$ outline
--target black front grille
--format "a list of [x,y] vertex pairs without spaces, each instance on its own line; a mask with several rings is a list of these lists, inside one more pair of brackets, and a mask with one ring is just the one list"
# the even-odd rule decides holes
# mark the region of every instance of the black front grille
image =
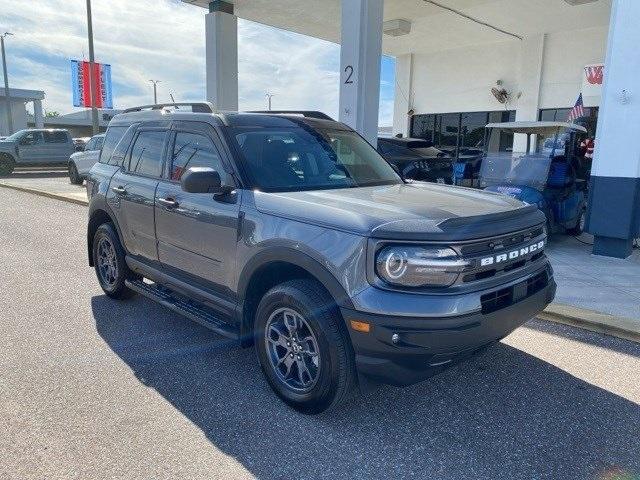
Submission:
[[543,250],[536,253],[525,254],[512,260],[496,262],[483,267],[480,262],[483,257],[492,257],[522,248],[527,248],[542,239],[546,243],[542,226],[532,228],[508,235],[498,236],[462,245],[457,248],[460,255],[469,259],[473,257],[472,266],[461,276],[460,283],[468,283],[486,279],[510,272],[524,267],[531,263],[536,262],[545,255]]
[[481,310],[483,314],[491,313],[514,304],[538,292],[547,286],[548,282],[548,276],[546,270],[518,284],[486,294],[481,296]]
[[481,255],[487,253],[491,253],[496,251],[496,245],[502,245],[504,250],[506,250],[513,246],[518,245],[530,240],[538,237],[543,234],[543,227],[539,226],[513,234],[503,235],[464,245],[460,249],[461,255],[465,257]]

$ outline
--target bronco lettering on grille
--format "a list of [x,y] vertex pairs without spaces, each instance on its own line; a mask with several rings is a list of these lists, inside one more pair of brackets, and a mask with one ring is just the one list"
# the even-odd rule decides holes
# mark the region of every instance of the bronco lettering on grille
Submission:
[[483,258],[479,261],[481,266],[487,266],[491,265],[505,262],[510,260],[514,260],[525,255],[536,252],[544,248],[544,240],[539,242],[525,247],[497,255]]

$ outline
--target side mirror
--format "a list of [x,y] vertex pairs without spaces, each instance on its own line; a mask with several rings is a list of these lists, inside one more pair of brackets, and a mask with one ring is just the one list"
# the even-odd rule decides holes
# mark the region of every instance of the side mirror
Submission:
[[181,175],[181,187],[183,191],[190,193],[211,193],[215,195],[221,195],[229,193],[234,189],[227,185],[223,185],[219,174],[215,169],[208,167],[190,167]]

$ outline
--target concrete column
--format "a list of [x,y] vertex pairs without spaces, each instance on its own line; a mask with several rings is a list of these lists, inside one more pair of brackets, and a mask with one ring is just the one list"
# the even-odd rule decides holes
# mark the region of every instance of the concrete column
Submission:
[[[539,34],[525,37],[521,42],[521,46],[518,84],[520,97],[517,101],[516,116],[516,121],[538,121],[544,49],[546,34]],[[521,152],[526,150],[526,135],[518,134],[514,136],[514,151]]]
[[400,133],[405,137],[409,136],[410,130],[410,119],[408,115],[409,110],[413,108],[412,74],[413,62],[413,54],[404,54],[396,57],[395,72],[396,83],[394,103],[393,130],[394,135]]
[[223,1],[211,1],[210,6],[210,13],[205,15],[206,57],[206,98],[219,110],[227,110],[234,111],[238,110],[238,61],[237,38],[237,18],[233,13],[233,5]]
[[595,142],[596,146],[592,172],[587,223],[587,230],[595,236],[593,254],[625,258],[631,254],[633,238],[640,236],[640,144],[637,139],[640,122],[640,58],[637,51],[640,40],[640,2],[636,0],[613,0],[605,64],[605,74]]
[[382,38],[383,0],[342,0],[340,88],[339,109],[339,119],[356,130],[375,147],[377,141],[378,117],[380,89],[381,49]]
[[43,111],[42,100],[37,99],[33,101],[34,114],[34,118],[35,128],[44,128],[44,118]]

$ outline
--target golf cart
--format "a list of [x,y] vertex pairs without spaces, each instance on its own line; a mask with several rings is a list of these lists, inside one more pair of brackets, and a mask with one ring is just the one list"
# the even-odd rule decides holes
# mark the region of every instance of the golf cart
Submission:
[[[582,139],[586,137],[587,131],[584,127],[571,123],[538,121],[536,122],[521,122],[491,123],[486,126],[485,156],[480,169],[480,186],[487,190],[508,195],[530,204],[535,204],[546,214],[549,233],[564,229],[568,234],[579,235],[583,230],[584,226],[588,188],[589,166],[581,154],[579,146]],[[514,134],[514,146],[512,152],[499,152],[501,134],[509,132]]]

